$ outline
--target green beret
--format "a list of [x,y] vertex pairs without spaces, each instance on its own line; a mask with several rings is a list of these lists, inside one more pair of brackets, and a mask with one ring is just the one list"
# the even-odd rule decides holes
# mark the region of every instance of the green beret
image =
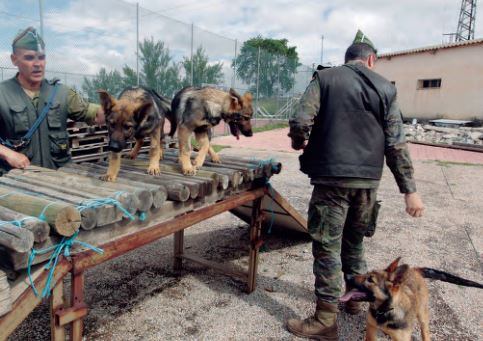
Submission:
[[360,30],[358,30],[354,39],[353,43],[363,43],[369,45],[376,53],[377,51],[377,50],[371,40]]
[[41,52],[44,52],[45,45],[43,40],[38,33],[33,27],[29,27],[24,30],[18,32],[14,39],[12,43],[12,49],[19,48]]

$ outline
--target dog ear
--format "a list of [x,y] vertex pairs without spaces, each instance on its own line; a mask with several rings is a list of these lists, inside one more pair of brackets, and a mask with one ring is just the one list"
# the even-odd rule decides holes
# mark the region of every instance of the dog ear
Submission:
[[139,123],[140,122],[144,119],[151,109],[153,105],[152,102],[144,102],[135,110],[134,115],[134,120]]
[[232,88],[230,88],[229,93],[232,97],[236,97],[240,102],[242,100],[241,96],[240,96],[237,91]]
[[251,93],[250,92],[246,92],[243,96],[243,102],[247,104],[251,104],[253,99],[253,97]]
[[239,99],[237,97],[230,95],[230,111],[232,112],[236,112],[240,111],[240,107],[241,105]]
[[401,257],[398,257],[387,267],[385,271],[389,273],[393,273],[397,268]]
[[397,286],[402,283],[409,269],[409,267],[407,264],[403,264],[403,265],[397,267],[394,274],[394,279],[392,280],[393,284]]
[[96,91],[99,94],[101,106],[103,107],[104,111],[106,114],[110,113],[113,106],[114,106],[115,100],[106,90],[100,89]]

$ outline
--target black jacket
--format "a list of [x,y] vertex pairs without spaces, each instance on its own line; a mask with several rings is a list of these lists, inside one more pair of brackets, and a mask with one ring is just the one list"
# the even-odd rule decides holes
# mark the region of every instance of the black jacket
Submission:
[[307,146],[300,158],[301,170],[312,178],[319,177],[339,177],[375,179],[380,179],[382,174],[385,146],[385,139],[383,123],[388,111],[396,96],[396,89],[389,81],[360,64],[347,64],[342,66],[318,72],[318,76],[320,88],[320,110],[315,119]]

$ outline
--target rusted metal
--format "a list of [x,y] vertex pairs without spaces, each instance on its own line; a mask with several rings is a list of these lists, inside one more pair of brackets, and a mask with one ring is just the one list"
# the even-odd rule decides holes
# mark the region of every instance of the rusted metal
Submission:
[[[84,304],[79,304],[72,307],[66,308],[60,308],[56,310],[55,314],[55,318],[57,326],[63,327],[70,323],[75,322],[82,321],[82,318],[86,316],[88,312],[87,304],[83,303]],[[81,340],[79,339],[77,332],[75,336],[71,336],[71,340]],[[72,335],[72,330],[70,334]],[[82,333],[79,334],[82,335]]]

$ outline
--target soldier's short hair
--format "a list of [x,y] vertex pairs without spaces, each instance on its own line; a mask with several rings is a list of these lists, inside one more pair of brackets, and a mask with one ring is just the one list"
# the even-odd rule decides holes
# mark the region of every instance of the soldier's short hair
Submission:
[[346,51],[345,56],[345,63],[346,63],[353,60],[364,60],[364,61],[368,59],[370,55],[376,55],[376,51],[369,45],[365,43],[352,43],[354,44],[350,45]]

